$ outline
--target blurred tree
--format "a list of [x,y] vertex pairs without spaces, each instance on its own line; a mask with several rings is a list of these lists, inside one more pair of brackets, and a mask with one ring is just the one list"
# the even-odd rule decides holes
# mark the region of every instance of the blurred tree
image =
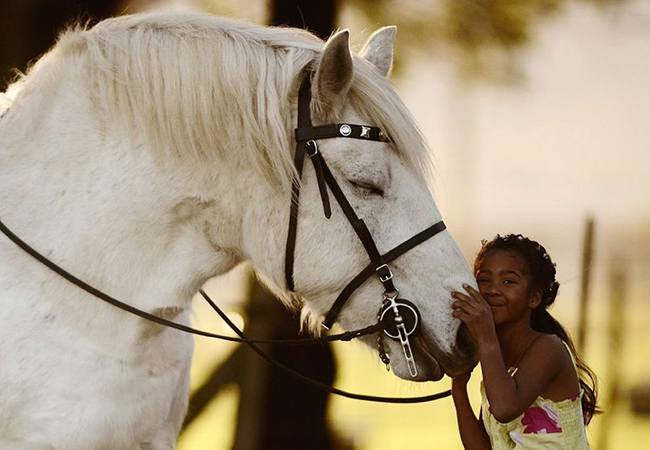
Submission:
[[321,0],[317,1],[309,0],[274,0],[270,2],[270,24],[277,26],[283,25],[308,29],[323,39],[326,39],[331,33],[335,26],[336,20],[337,5],[338,1],[334,0]]
[[[509,83],[519,81],[522,77],[518,64],[520,51],[534,40],[536,28],[545,20],[559,14],[576,1],[591,4],[599,8],[606,9],[624,4],[629,0],[338,0],[336,6],[338,15],[346,18],[345,27],[353,26],[363,30],[373,30],[384,25],[397,25],[399,29],[396,44],[399,50],[396,54],[394,74],[398,75],[404,61],[413,58],[423,59],[423,53],[453,62],[460,76],[466,80],[481,79]],[[259,22],[268,21],[260,9],[260,0],[187,0],[200,7],[218,14],[242,17]],[[290,12],[298,22],[292,21],[293,27],[309,23],[306,19],[311,12],[327,7],[330,2],[314,0],[306,3],[300,10],[295,8]],[[270,0],[266,2],[273,10],[290,0]]]
[[[348,4],[369,27],[374,27],[378,24],[393,24],[398,26],[398,42],[409,42],[396,55],[397,67],[405,56],[420,56],[424,52],[452,60],[462,76],[467,79],[481,78],[496,81],[512,82],[518,80],[521,74],[518,65],[517,51],[533,40],[535,28],[545,19],[561,12],[571,1],[565,0],[349,0]],[[601,7],[610,7],[624,3],[628,0],[579,0]]]
[[[307,449],[316,450],[327,450],[344,448],[344,444],[336,441],[328,426],[327,415],[328,394],[297,381],[274,369],[268,369],[256,384],[245,378],[240,383],[240,401],[234,449],[241,450]],[[335,0],[274,0],[269,3],[270,25],[295,27],[308,29],[325,40],[334,29],[336,6]],[[299,372],[328,385],[332,385],[335,374],[335,360],[329,344],[320,344],[308,347],[279,345],[267,345],[267,351],[280,362]],[[254,279],[255,286],[251,290],[251,301],[247,311],[250,318],[257,316],[259,320],[266,322],[267,333],[274,339],[295,339],[302,336],[299,315],[290,312]]]
[[47,51],[55,42],[57,34],[67,26],[79,21],[103,18],[117,13],[122,0],[42,0],[20,1],[3,0],[0,5],[0,89],[4,90],[7,85],[15,76],[17,71],[25,71],[29,63]]

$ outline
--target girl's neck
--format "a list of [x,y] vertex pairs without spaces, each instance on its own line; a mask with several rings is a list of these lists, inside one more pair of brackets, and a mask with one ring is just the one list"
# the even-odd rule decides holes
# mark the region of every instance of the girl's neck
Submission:
[[529,322],[524,321],[511,324],[505,324],[496,328],[496,331],[503,359],[507,367],[511,367],[515,365],[521,354],[528,346],[532,340],[538,333],[530,327]]

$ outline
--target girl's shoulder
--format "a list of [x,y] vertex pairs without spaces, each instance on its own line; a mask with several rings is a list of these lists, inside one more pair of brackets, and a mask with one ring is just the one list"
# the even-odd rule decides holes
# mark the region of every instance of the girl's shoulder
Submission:
[[531,344],[528,353],[530,354],[534,354],[542,352],[549,357],[555,357],[559,359],[564,359],[571,360],[571,356],[564,342],[557,335],[538,332],[538,335]]
[[562,340],[557,336],[552,334],[538,333],[521,358],[519,366],[526,367],[530,370],[541,370],[550,371],[549,376],[554,375],[559,372],[573,366],[572,358],[568,349]]
[[573,358],[567,345],[558,336],[549,334],[541,334],[530,347],[528,354],[528,360],[526,364],[537,366],[539,370],[543,370],[542,365],[548,370],[549,379],[547,384],[542,387],[540,394],[541,397],[555,401],[559,401],[574,397],[580,393],[580,388]]

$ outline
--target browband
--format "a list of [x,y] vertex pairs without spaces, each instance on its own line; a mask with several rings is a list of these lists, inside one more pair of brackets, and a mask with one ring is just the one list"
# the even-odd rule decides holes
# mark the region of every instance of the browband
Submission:
[[385,142],[390,142],[383,132],[380,128],[363,125],[342,123],[311,127],[298,127],[295,131],[296,142],[304,142],[310,140],[344,137]]

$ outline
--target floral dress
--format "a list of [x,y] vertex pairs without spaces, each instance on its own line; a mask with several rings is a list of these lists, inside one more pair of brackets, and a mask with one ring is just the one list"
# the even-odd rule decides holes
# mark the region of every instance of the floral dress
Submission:
[[[483,383],[481,381],[482,409],[482,422],[491,442],[492,450],[524,449],[529,450],[557,450],[561,449],[580,450],[588,450],[589,446],[586,435],[581,404],[582,390],[578,396],[557,402],[539,397],[518,417],[511,422],[503,423],[498,422],[490,412],[488,402]],[[508,371],[513,375],[516,369],[512,368]]]
[[[511,422],[502,423],[495,419],[490,411],[490,407],[482,380],[481,382],[481,418],[486,431],[490,439],[492,450],[508,450],[515,449],[538,450],[558,450],[562,449],[575,450],[590,450],[582,414],[582,388],[579,395],[557,402],[539,396],[521,415]],[[515,367],[511,367],[508,372],[512,377],[517,370],[518,362]],[[565,345],[575,368],[575,361],[565,342]]]
[[501,423],[496,420],[489,411],[489,405],[482,387],[483,400],[482,405],[482,421],[490,438],[492,450],[521,449],[531,450],[546,449],[556,449],[585,450],[589,449],[583,421],[581,402],[581,395],[558,402],[538,397],[526,411],[513,421],[506,423]]

